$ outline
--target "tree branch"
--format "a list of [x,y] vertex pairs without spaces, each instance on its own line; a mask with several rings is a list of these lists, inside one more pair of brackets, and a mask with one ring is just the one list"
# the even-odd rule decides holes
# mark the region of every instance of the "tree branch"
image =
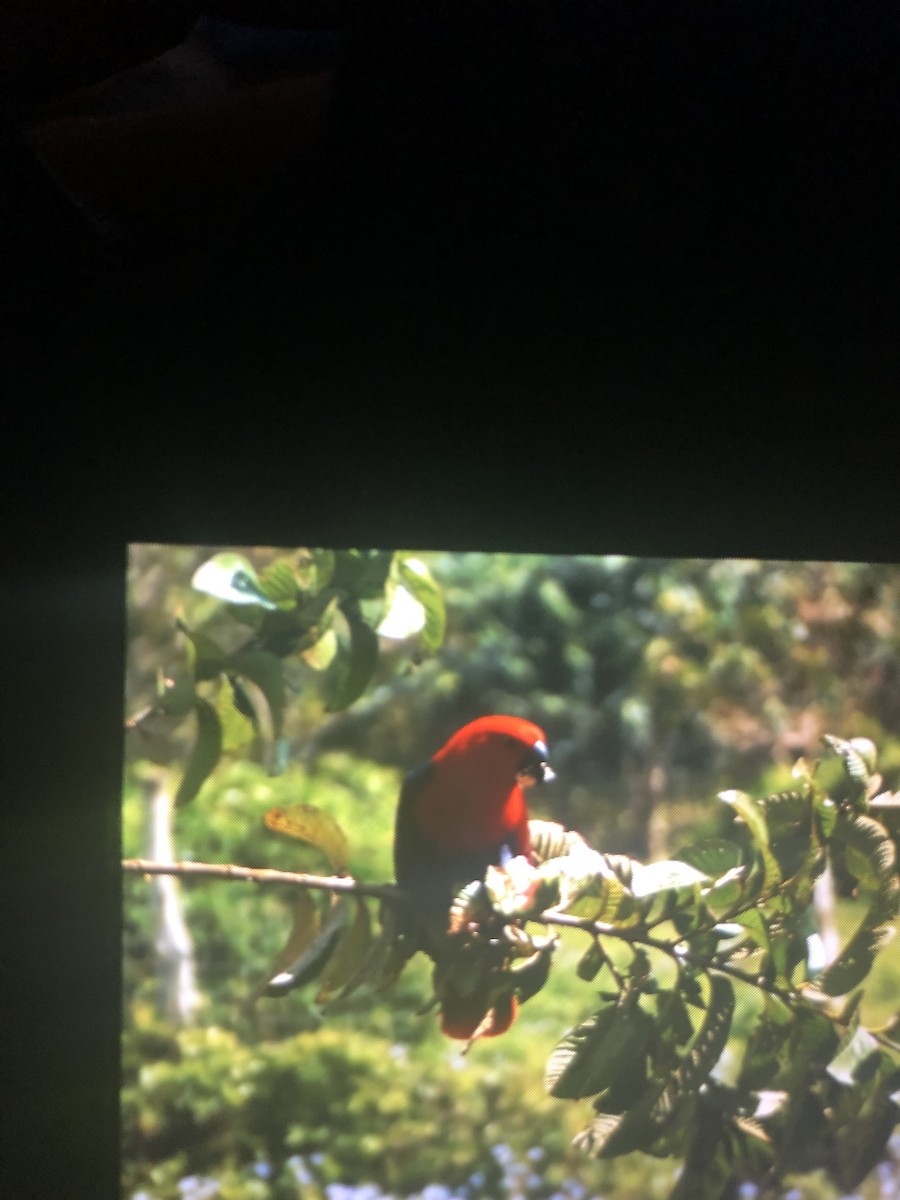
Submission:
[[254,868],[231,864],[218,864],[184,861],[168,863],[139,859],[124,859],[121,868],[126,872],[147,875],[174,875],[182,877],[204,877],[265,884],[285,883],[300,887],[401,901],[406,895],[394,885],[362,884],[350,876],[325,876],[297,873],[265,868]]

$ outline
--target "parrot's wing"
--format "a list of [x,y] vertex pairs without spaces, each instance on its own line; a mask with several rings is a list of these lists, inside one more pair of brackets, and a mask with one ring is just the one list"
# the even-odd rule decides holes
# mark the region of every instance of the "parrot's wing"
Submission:
[[423,871],[427,871],[427,844],[423,844],[422,836],[418,830],[414,812],[415,802],[436,770],[435,763],[427,762],[409,772],[405,777],[401,788],[396,815],[394,849],[395,878],[400,887],[414,887],[417,880],[421,879]]

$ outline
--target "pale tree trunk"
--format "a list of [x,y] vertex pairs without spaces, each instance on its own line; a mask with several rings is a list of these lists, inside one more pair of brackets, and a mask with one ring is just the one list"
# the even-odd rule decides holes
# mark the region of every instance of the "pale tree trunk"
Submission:
[[[201,1001],[196,985],[193,945],[183,912],[179,881],[176,877],[160,875],[152,877],[151,898],[154,915],[154,939],[160,975],[160,1008],[170,1023],[181,1026],[191,1024]],[[175,859],[172,831],[173,797],[165,776],[161,773],[146,782],[147,805],[146,848],[149,857],[161,862],[173,863]]]

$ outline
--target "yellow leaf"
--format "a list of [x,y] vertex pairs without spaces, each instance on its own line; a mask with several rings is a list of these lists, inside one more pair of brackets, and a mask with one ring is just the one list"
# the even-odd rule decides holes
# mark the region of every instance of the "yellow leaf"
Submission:
[[339,872],[345,870],[348,854],[347,839],[342,829],[328,813],[308,805],[294,805],[270,809],[264,816],[264,822],[268,828],[303,841],[319,849],[326,855],[334,871]]

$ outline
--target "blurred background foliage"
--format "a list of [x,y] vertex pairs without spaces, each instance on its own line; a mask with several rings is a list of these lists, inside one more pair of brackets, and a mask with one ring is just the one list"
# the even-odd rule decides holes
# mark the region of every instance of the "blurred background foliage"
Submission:
[[[326,713],[321,672],[300,659],[285,661],[290,690],[284,724],[290,765],[278,776],[268,775],[253,748],[225,757],[192,804],[176,812],[174,838],[181,859],[317,870],[310,851],[264,827],[262,816],[271,806],[306,802],[328,810],[350,835],[352,874],[369,882],[390,880],[393,813],[402,773],[426,758],[461,724],[487,712],[525,715],[545,729],[558,782],[533,798],[533,812],[578,829],[596,847],[650,859],[676,854],[679,844],[717,828],[716,791],[728,786],[756,793],[786,787],[797,756],[817,757],[823,732],[872,738],[888,787],[899,786],[900,672],[897,653],[900,571],[889,565],[425,553],[418,553],[441,588],[447,608],[446,640],[436,655],[423,656],[416,641],[382,642],[378,670],[369,691],[345,712]],[[353,998],[324,1021],[310,987],[278,999],[256,997],[289,933],[291,891],[222,882],[180,882],[203,1006],[193,1027],[173,1028],[162,1019],[148,881],[128,875],[124,882],[123,1195],[141,1200],[294,1198],[361,1200],[422,1195],[424,1200],[664,1196],[677,1163],[635,1155],[610,1163],[586,1160],[568,1147],[583,1115],[543,1093],[543,1062],[561,1032],[590,1012],[593,993],[572,974],[580,942],[565,940],[548,984],[504,1038],[479,1043],[465,1059],[419,1011],[430,995],[428,963],[415,960],[385,999]],[[185,650],[175,621],[221,623],[220,636],[247,636],[217,601],[190,588],[193,570],[224,547],[135,546],[129,555],[126,713],[152,703],[159,671],[176,672]],[[127,735],[122,837],[125,856],[142,854],[148,817],[141,781],[149,761],[171,771],[175,788],[193,739],[191,720],[159,717]],[[892,1014],[900,975],[899,955],[889,953],[867,996],[871,1020]],[[884,1163],[859,1193],[867,1197],[900,1194],[895,1166]],[[794,1199],[837,1195],[815,1174],[796,1181]],[[259,572],[289,551],[252,547],[241,551]],[[846,930],[854,924],[853,903],[844,901],[839,916]]]

